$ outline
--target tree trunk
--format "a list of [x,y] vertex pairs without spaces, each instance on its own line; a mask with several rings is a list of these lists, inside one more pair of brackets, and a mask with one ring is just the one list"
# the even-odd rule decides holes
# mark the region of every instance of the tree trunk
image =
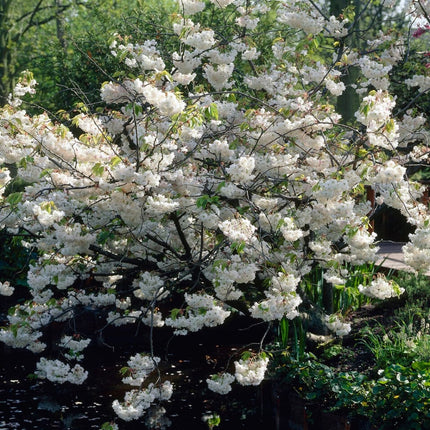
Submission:
[[61,0],[55,0],[56,12],[55,18],[56,22],[56,29],[57,37],[61,46],[63,51],[63,55],[66,55],[67,51],[67,42],[65,38],[64,22],[64,18],[63,11],[61,7]]
[[4,104],[13,88],[13,76],[14,72],[13,67],[13,43],[11,39],[10,29],[11,25],[10,18],[10,7],[13,0],[0,0],[0,100],[1,104]]
[[333,285],[324,280],[323,282],[322,289],[322,301],[324,310],[328,315],[332,314],[334,310],[333,293]]
[[[343,75],[341,79],[346,88],[342,95],[337,97],[336,110],[342,117],[344,123],[349,123],[355,119],[355,113],[358,109],[360,104],[359,97],[355,90],[350,84],[356,84],[359,73],[357,66],[350,66],[345,68]],[[360,5],[358,0],[331,0],[330,5],[330,14],[338,18],[345,8],[352,4],[355,6],[356,17],[359,13],[359,9]],[[348,40],[350,41],[349,47],[354,48],[358,48],[358,37],[355,35],[351,35]],[[359,23],[355,22],[354,24],[354,30],[359,30],[357,27]],[[341,45],[341,49],[343,49],[343,45]]]

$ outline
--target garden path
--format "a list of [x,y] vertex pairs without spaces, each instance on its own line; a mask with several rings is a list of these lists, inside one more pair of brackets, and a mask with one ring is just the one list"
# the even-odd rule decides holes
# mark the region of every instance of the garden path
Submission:
[[[390,269],[408,271],[412,271],[404,262],[402,248],[405,244],[404,242],[395,242],[386,240],[382,241],[378,244],[379,248],[378,254],[379,258],[377,261],[377,264]],[[430,276],[430,267],[426,274],[428,276]]]

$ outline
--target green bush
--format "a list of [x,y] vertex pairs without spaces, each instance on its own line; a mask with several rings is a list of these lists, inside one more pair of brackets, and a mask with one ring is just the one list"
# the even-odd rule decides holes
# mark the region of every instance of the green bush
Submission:
[[341,410],[350,416],[366,416],[379,430],[388,429],[408,430],[415,429],[430,429],[430,362],[415,361],[409,367],[398,364],[390,364],[384,369],[379,370],[375,379],[363,373],[355,371],[341,371],[319,362],[313,354],[306,354],[303,360],[287,359],[288,364],[278,369],[284,376],[284,383],[293,383],[298,393],[308,400],[317,401],[319,405],[328,410],[335,411]]

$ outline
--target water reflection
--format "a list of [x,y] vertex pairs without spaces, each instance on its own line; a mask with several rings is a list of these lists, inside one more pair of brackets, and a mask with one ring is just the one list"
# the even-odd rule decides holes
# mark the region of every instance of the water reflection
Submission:
[[[213,363],[201,362],[185,357],[174,360],[172,356],[169,363],[163,365],[162,372],[175,386],[173,398],[163,406],[153,406],[142,419],[135,422],[126,423],[116,418],[111,406],[114,399],[122,399],[128,387],[121,383],[120,367],[130,355],[129,351],[109,355],[107,351],[94,350],[87,356],[85,366],[89,371],[89,377],[84,386],[77,386],[69,384],[55,385],[46,381],[35,380],[27,377],[34,371],[35,365],[34,357],[30,352],[5,349],[1,352],[0,373],[0,430],[18,429],[23,430],[38,430],[59,429],[84,430],[99,429],[104,422],[115,420],[121,430],[144,429],[207,429],[207,425],[202,421],[202,416],[215,411],[223,417],[219,430],[242,429],[261,429],[260,410],[257,390],[245,387],[236,387],[234,394],[225,398],[208,390],[205,382],[206,376],[213,371]],[[101,356],[105,365],[98,365]]]

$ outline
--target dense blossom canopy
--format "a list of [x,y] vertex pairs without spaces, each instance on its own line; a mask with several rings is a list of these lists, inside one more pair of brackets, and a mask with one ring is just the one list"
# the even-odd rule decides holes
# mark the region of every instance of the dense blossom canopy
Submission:
[[[110,50],[124,63],[123,79],[105,82],[100,93],[106,109],[96,115],[84,110],[72,120],[77,134],[44,114],[29,116],[22,108],[20,98],[36,86],[28,72],[22,79],[8,104],[0,111],[0,152],[1,228],[23,237],[22,244],[36,256],[29,267],[27,279],[32,299],[13,307],[9,315],[9,326],[0,330],[0,339],[8,345],[44,353],[43,331],[53,322],[66,322],[79,316],[83,309],[97,309],[109,326],[141,323],[154,328],[168,326],[176,336],[223,324],[226,319],[244,314],[269,323],[313,311],[300,283],[316,265],[323,269],[327,284],[344,286],[351,267],[376,260],[376,236],[368,227],[374,209],[364,196],[366,186],[376,191],[376,206],[384,204],[399,210],[416,229],[404,250],[406,262],[418,271],[430,265],[430,229],[428,208],[420,201],[424,188],[408,179],[405,166],[408,162],[423,163],[428,155],[425,113],[397,108],[395,98],[390,93],[390,71],[405,55],[405,40],[395,31],[374,35],[363,49],[348,45],[355,17],[331,16],[315,1],[178,0],[178,11],[172,18],[175,51],[168,52],[154,40],[136,42],[132,37],[116,35]],[[123,403],[115,401],[112,407],[124,421],[140,418],[153,402],[170,399],[173,387],[164,377],[148,385],[145,380],[161,360],[151,352],[131,357],[124,383],[137,387],[127,393]],[[57,341],[68,351],[63,360],[42,357],[37,364],[37,376],[56,382],[84,383],[88,373],[76,362],[91,339],[74,338],[71,331]],[[234,381],[244,385],[257,385],[263,380],[269,358],[260,349],[236,358],[231,372],[214,375],[207,380],[210,389],[226,395]],[[333,105],[346,88],[342,76],[353,66],[362,76],[354,86],[362,101],[353,121],[347,123]],[[382,299],[402,293],[381,276],[359,290],[365,295]],[[322,318],[330,330],[344,336],[351,327],[338,314]],[[430,88],[428,76],[413,76],[404,84],[424,92]],[[410,4],[412,16],[428,17],[430,2],[424,0]],[[0,294],[13,296],[13,279],[0,284]],[[207,27],[206,11],[211,10],[217,18],[212,29]],[[19,178],[23,191],[11,192],[7,185]],[[393,2],[381,1],[388,15]],[[322,42],[328,55],[318,55]]]

